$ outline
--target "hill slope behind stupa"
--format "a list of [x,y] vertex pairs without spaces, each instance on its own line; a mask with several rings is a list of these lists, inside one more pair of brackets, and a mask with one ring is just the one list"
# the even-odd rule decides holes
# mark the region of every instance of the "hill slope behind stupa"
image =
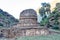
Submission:
[[9,27],[18,23],[18,20],[13,17],[13,16],[6,12],[1,9],[0,10],[0,27]]

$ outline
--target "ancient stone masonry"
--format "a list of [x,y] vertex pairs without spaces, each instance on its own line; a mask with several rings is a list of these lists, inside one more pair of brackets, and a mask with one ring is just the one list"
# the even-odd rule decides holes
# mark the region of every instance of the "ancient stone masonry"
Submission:
[[20,14],[20,19],[18,20],[20,20],[18,24],[16,25],[15,25],[9,29],[7,30],[8,29],[3,30],[6,32],[1,32],[5,34],[2,34],[6,37],[13,38],[13,37],[22,36],[30,36],[41,35],[45,35],[49,34],[49,33],[48,29],[41,26],[39,25],[41,24],[37,23],[37,15],[35,11],[36,10],[30,9],[25,9],[27,10],[23,10]]
[[27,10],[23,10],[20,14],[20,19],[19,23],[15,26],[12,28],[17,28],[17,31],[19,28],[20,32],[18,31],[19,32],[15,34],[18,34],[15,36],[20,36],[18,35],[23,36],[30,36],[41,35],[45,35],[49,34],[49,33],[48,29],[42,27],[42,25],[41,27],[39,23],[37,23],[37,12],[36,14],[35,10],[31,9],[25,9]]

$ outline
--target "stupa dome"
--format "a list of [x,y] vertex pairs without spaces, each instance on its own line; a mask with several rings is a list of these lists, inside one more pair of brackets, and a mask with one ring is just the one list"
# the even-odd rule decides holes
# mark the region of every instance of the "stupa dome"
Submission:
[[20,17],[27,18],[37,18],[37,15],[35,10],[31,9],[25,9],[27,10],[23,10],[20,14]]

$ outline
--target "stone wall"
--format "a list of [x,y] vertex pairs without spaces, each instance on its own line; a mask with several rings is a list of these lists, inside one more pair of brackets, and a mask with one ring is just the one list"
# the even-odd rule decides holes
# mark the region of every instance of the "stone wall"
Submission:
[[11,28],[13,29],[7,29],[9,30],[5,29],[0,30],[1,33],[0,34],[2,33],[3,35],[3,37],[9,38],[13,38],[19,36],[30,36],[43,35],[48,35],[49,33],[50,32],[46,29],[20,29],[14,28],[16,29]]

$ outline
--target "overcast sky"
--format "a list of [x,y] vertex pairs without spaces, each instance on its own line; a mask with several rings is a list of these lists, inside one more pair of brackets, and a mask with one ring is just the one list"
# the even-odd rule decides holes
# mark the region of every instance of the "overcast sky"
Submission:
[[0,0],[0,8],[4,10],[5,11],[6,11],[12,15],[16,18],[19,19],[20,12],[25,9],[27,9],[31,8],[36,10],[36,9],[40,7],[42,2],[49,2],[50,3],[54,0]]

